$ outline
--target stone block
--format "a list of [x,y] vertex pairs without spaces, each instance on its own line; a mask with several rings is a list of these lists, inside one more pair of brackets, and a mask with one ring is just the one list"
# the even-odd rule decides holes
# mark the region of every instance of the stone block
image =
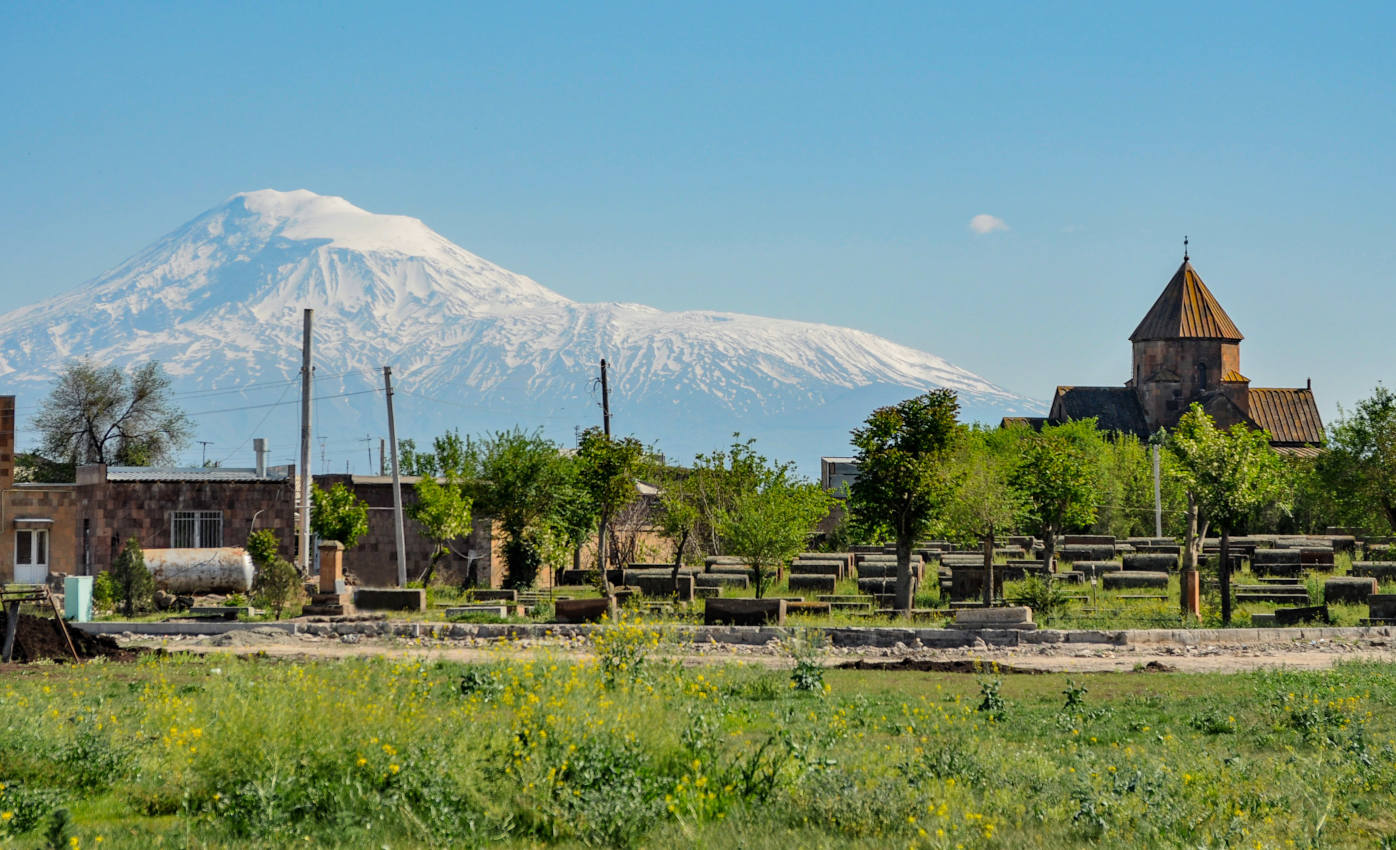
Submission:
[[1113,547],[1116,543],[1116,538],[1112,535],[1070,534],[1063,536],[1063,546],[1109,546]]
[[712,588],[717,589],[725,587],[744,589],[750,586],[750,579],[744,573],[713,573],[698,574],[694,578],[696,588]]
[[514,589],[478,589],[473,591],[473,597],[476,601],[483,602],[491,601],[502,602],[517,602],[519,597],[518,591]]
[[798,559],[791,563],[790,570],[791,574],[812,575],[828,575],[838,577],[844,573],[844,565],[834,561],[813,561]]
[[1319,606],[1309,606],[1290,608],[1278,608],[1274,613],[1276,626],[1289,626],[1303,623],[1316,622],[1329,623],[1330,619],[1327,604]]
[[671,574],[653,574],[631,575],[627,584],[636,587],[644,596],[656,598],[676,598],[682,602],[692,601],[694,597],[695,578],[693,574],[680,573],[677,579],[677,585]]
[[710,625],[726,624],[751,626],[768,625],[784,626],[788,602],[782,599],[713,598],[705,601],[705,624]]
[[[985,578],[985,572],[982,566],[975,567],[953,567],[951,574],[951,586],[950,595],[952,601],[963,600],[978,600],[983,598]],[[1005,579],[1005,570],[996,567],[993,571],[993,584],[992,593],[995,600],[1003,596],[1003,583]]]
[[587,623],[600,621],[607,615],[609,608],[608,598],[603,597],[589,598],[557,601],[554,606],[554,614],[553,623]]
[[421,588],[359,588],[354,595],[354,605],[361,610],[383,610],[426,611],[426,601],[425,590]]
[[1396,622],[1396,594],[1372,594],[1367,597],[1367,603],[1369,607],[1369,618],[1374,621]]
[[1124,569],[1120,562],[1112,561],[1081,561],[1073,563],[1073,569],[1086,575],[1088,578],[1092,576],[1098,577],[1106,573],[1118,572]]
[[835,589],[837,578],[833,575],[799,575],[793,574],[788,577],[788,586],[791,591],[810,591],[824,593],[832,593]]
[[796,614],[816,616],[829,614],[832,609],[832,604],[828,602],[816,601],[804,601],[794,602],[786,600],[786,612],[788,616]]
[[320,616],[346,616],[355,612],[351,594],[346,592],[338,593],[318,593],[313,595],[310,602],[302,611],[303,615]]
[[1330,577],[1324,581],[1324,599],[1327,604],[1340,603],[1353,603],[1362,604],[1367,602],[1368,597],[1376,593],[1378,589],[1377,580],[1371,577],[1351,576]]
[[1137,553],[1123,555],[1122,564],[1124,570],[1133,571],[1172,572],[1179,568],[1179,559],[1176,554],[1154,553]]
[[989,628],[1010,628],[1021,625],[1029,625],[1033,624],[1032,611],[1028,606],[1009,606],[1005,607],[977,608],[957,609],[955,616],[955,626],[962,626]]
[[1067,562],[1086,561],[1105,561],[1112,560],[1115,556],[1114,542],[1107,544],[1064,545],[1058,550],[1057,554],[1060,559]]
[[1369,576],[1382,581],[1396,580],[1396,562],[1366,561],[1359,561],[1352,564],[1350,574],[1356,576]]
[[1100,579],[1103,589],[1144,588],[1154,588],[1167,589],[1169,581],[1169,575],[1165,572],[1122,571],[1104,574]]
[[448,618],[454,618],[477,614],[484,614],[496,616],[501,618],[508,617],[513,613],[511,609],[517,607],[510,605],[498,605],[477,604],[451,607],[444,610],[444,616]]

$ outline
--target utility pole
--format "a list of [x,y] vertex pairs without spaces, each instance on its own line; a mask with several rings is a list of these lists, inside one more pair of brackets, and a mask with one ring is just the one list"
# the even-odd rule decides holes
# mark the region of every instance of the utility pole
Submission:
[[1160,449],[1158,443],[1154,442],[1151,447],[1152,451],[1153,480],[1154,488],[1155,514],[1155,537],[1162,537],[1162,516],[1160,470]]
[[310,553],[311,459],[312,336],[313,309],[307,307],[304,312],[301,413],[300,464],[300,517],[301,521],[298,557],[298,568],[302,576],[309,576]]
[[383,366],[385,389],[392,469],[392,486],[394,505],[394,526],[397,557],[397,565],[398,587],[405,587],[407,583],[406,568],[405,538],[397,441],[395,427],[392,384],[391,383],[391,367]]
[[600,362],[600,376],[602,396],[603,418],[604,433],[609,438],[611,433],[608,380],[608,368],[606,360],[603,358]]
[[367,470],[371,475],[372,467],[372,454],[371,447],[372,437],[370,433],[363,438],[365,445],[368,465]]
[[379,453],[379,476],[386,475],[386,454],[385,441],[380,438]]
[[200,440],[198,441],[201,446],[201,466],[206,466],[207,461],[206,452],[207,446],[211,444],[211,441]]

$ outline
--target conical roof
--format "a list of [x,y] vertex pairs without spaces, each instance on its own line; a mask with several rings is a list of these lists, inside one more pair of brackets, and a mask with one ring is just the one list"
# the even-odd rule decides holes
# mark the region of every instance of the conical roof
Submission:
[[1240,342],[1243,336],[1206,286],[1186,256],[1183,262],[1156,301],[1130,337],[1130,341],[1188,338],[1217,339]]

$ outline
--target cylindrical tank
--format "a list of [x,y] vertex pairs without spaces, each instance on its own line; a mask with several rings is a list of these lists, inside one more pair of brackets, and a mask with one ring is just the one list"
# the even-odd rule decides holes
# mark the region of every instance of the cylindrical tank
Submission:
[[245,549],[238,547],[218,548],[177,548],[144,550],[145,563],[158,587],[175,594],[248,592],[251,588],[254,575],[253,563]]

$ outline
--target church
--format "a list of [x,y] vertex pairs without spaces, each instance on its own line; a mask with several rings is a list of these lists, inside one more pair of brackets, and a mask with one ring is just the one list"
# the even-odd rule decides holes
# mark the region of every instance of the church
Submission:
[[1324,441],[1324,431],[1311,388],[1255,388],[1240,370],[1240,346],[1243,336],[1191,264],[1186,251],[1181,265],[1132,334],[1133,362],[1131,377],[1123,387],[1058,386],[1047,418],[1005,418],[1003,425],[1024,424],[1034,427],[1094,417],[1102,430],[1133,434],[1144,440],[1160,429],[1171,429],[1193,402],[1199,403],[1222,429],[1239,423],[1269,432],[1272,446],[1286,455],[1316,456]]

